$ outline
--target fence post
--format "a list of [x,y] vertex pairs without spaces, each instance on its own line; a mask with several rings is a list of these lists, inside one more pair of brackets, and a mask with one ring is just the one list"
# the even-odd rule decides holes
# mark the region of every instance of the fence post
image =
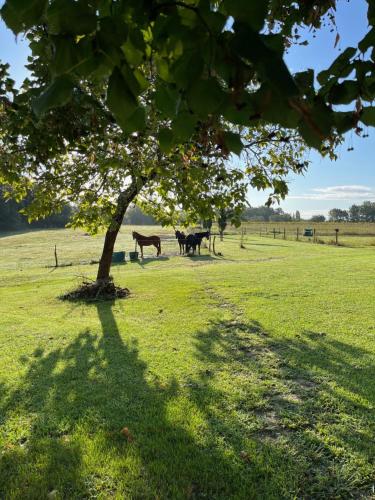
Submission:
[[313,242],[316,242],[316,230],[317,229],[313,228]]
[[212,237],[210,233],[209,242],[209,251],[211,254],[211,239]]
[[57,253],[57,249],[56,244],[54,250],[55,262],[55,266],[57,269],[58,265],[58,260]]
[[276,239],[276,231],[274,227],[273,231],[274,239]]
[[297,241],[299,241],[299,229],[297,226]]
[[284,226],[283,235],[283,239],[286,240],[286,230]]
[[335,242],[337,246],[338,244],[338,236],[339,230],[337,227],[335,230]]
[[216,235],[214,235],[212,246],[213,252],[215,256],[216,254],[215,245]]
[[240,247],[241,249],[245,248],[243,244],[243,242],[245,231],[243,228],[241,231]]

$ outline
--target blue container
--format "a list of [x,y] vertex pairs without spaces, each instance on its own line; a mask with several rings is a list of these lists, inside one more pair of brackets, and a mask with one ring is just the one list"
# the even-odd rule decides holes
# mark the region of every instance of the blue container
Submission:
[[133,262],[138,260],[139,253],[135,251],[133,252],[129,252],[129,257],[132,262],[133,260]]
[[125,260],[125,251],[122,251],[118,252],[114,252],[112,256],[112,263],[117,263],[124,262]]

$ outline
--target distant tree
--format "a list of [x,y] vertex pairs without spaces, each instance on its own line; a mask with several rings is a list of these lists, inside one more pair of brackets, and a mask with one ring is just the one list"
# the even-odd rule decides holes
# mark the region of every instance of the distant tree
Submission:
[[20,208],[18,203],[14,200],[10,199],[6,199],[6,190],[5,186],[0,186],[0,231],[14,231],[22,228],[25,226],[25,222],[19,211]]
[[317,222],[317,223],[321,222],[325,222],[326,221],[326,217],[323,215],[315,215],[310,218],[311,223],[312,222]]
[[301,219],[300,211],[297,210],[295,213],[295,219],[296,221],[300,221]]
[[205,219],[207,220],[202,220],[201,224],[202,224],[203,229],[210,231],[212,227],[212,219]]
[[219,227],[220,239],[223,240],[223,235],[228,223],[229,213],[227,209],[223,208],[219,210],[217,219],[218,227]]
[[156,219],[153,216],[149,215],[142,210],[142,208],[136,205],[132,205],[128,210],[124,218],[123,225],[156,225],[157,223]]
[[292,216],[286,213],[280,208],[274,209],[273,207],[265,206],[266,205],[258,207],[248,207],[243,211],[241,219],[244,221],[262,221],[266,222],[271,221],[288,221],[292,220]]
[[292,220],[292,216],[289,214],[284,212],[281,208],[276,208],[278,209],[275,209],[273,214],[271,214],[269,220],[273,222],[283,222],[290,221]]
[[27,211],[28,206],[33,202],[33,193],[29,192],[25,198],[19,202],[9,198],[9,188],[6,186],[0,186],[0,231],[14,231],[29,228],[38,228],[42,229],[51,228],[63,228],[68,224],[73,214],[73,210],[71,206],[67,204],[63,204],[59,209],[59,211],[45,218],[29,222],[27,217],[24,212]]
[[349,220],[349,213],[347,210],[343,210],[338,208],[334,208],[329,211],[329,220],[335,222],[344,222]]
[[349,217],[350,221],[355,222],[359,222],[361,218],[361,207],[358,205],[353,204],[349,209]]
[[367,201],[365,201],[360,207],[360,214],[361,220],[365,221],[366,222],[375,222],[375,202]]

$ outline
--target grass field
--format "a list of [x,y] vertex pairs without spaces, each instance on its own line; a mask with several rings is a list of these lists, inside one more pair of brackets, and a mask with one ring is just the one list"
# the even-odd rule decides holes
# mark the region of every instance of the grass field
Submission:
[[[375,498],[375,246],[355,248],[305,244],[248,235],[243,250],[233,235],[216,244],[222,256],[210,256],[206,249],[196,258],[178,257],[176,241],[163,241],[164,256],[156,260],[149,248],[144,261],[113,266],[113,276],[118,284],[131,288],[130,298],[112,303],[74,304],[60,301],[57,296],[77,285],[82,275],[95,278],[96,266],[88,264],[99,257],[103,237],[90,237],[81,232],[62,230],[0,236],[0,498],[35,499],[53,498],[216,499]],[[129,228],[122,228],[117,249],[133,250]],[[71,265],[53,270],[55,243],[61,263]],[[141,228],[145,234],[162,232],[159,228]]]
[[[304,242],[312,242],[313,238],[303,237],[304,228],[310,228],[315,229],[317,241],[322,244],[334,244],[336,240],[335,228],[339,230],[338,235],[338,241],[340,245],[354,247],[375,246],[375,223],[337,223],[333,222],[315,223],[308,221],[293,221],[291,222],[249,222],[243,223],[242,227],[250,235],[261,235],[264,237],[274,237],[273,230],[275,230],[276,239],[283,239],[285,230],[286,239],[296,241],[297,237],[297,228],[299,231],[299,241]],[[238,228],[235,232],[239,232]]]

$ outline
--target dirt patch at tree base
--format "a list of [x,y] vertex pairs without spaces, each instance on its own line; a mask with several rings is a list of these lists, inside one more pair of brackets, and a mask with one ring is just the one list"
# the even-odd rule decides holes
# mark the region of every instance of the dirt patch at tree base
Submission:
[[130,295],[129,289],[119,287],[114,284],[112,279],[104,281],[85,281],[76,289],[68,292],[59,297],[61,300],[74,301],[104,301],[125,298]]

